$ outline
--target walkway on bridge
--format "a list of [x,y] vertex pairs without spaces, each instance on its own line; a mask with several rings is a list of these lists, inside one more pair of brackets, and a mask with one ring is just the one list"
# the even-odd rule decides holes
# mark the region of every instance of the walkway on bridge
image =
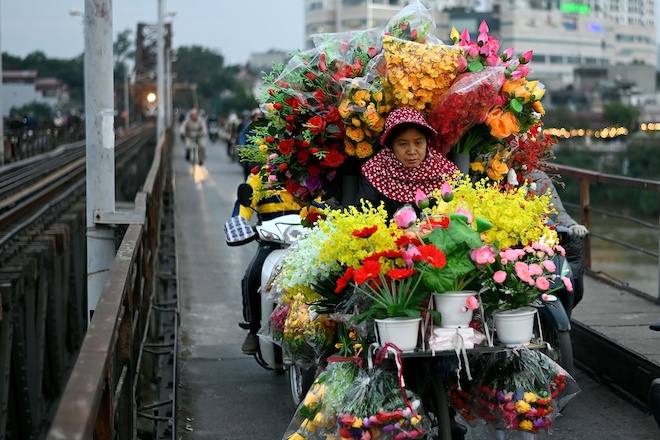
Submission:
[[[240,293],[240,281],[256,247],[255,242],[239,247],[228,247],[224,241],[223,223],[231,214],[237,187],[243,179],[241,166],[227,157],[224,143],[208,144],[208,157],[203,167],[192,167],[184,158],[183,144],[177,139],[173,154],[175,177],[178,270],[181,307],[179,396],[179,439],[280,439],[294,412],[286,375],[263,370],[253,358],[243,354],[240,348],[246,333],[237,324],[242,321]],[[660,320],[660,304],[639,297],[588,277],[584,299],[573,312],[574,323],[592,328],[616,343],[650,360],[660,368],[660,332],[649,331],[649,324]],[[638,410],[639,421],[629,416],[629,423],[653,423]]]

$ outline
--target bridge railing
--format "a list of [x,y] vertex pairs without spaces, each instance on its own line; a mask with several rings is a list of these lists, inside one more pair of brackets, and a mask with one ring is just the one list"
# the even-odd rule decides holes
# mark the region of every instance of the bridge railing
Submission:
[[127,218],[143,218],[143,221],[130,221],[119,247],[107,281],[86,333],[77,359],[47,435],[47,439],[137,439],[139,410],[141,403],[141,393],[156,374],[154,364],[145,359],[145,347],[154,346],[152,329],[156,315],[153,305],[157,277],[159,240],[164,192],[169,162],[170,135],[168,131],[158,142],[152,165],[142,190],[136,195],[134,211]]
[[[638,294],[649,296],[653,299],[660,299],[660,215],[656,224],[634,217],[612,207],[605,209],[594,206],[591,201],[591,188],[595,185],[607,185],[613,187],[625,187],[637,190],[655,193],[660,201],[660,181],[633,178],[608,174],[562,165],[556,165],[557,170],[562,177],[569,176],[578,180],[580,187],[580,197],[579,204],[563,203],[568,206],[574,206],[579,210],[581,222],[591,231],[585,239],[585,268],[588,270],[592,268],[593,261],[592,256],[592,240],[603,240],[613,245],[629,249],[637,253],[656,258],[658,262],[658,283],[656,292],[643,292],[631,287],[624,279],[619,286]],[[652,248],[639,246],[614,236],[595,232],[592,227],[593,223],[593,213],[621,220],[631,227],[637,227],[646,228],[650,233],[650,237],[654,231],[658,237],[654,251]],[[604,274],[595,273],[591,270],[591,274],[609,282],[617,282]]]

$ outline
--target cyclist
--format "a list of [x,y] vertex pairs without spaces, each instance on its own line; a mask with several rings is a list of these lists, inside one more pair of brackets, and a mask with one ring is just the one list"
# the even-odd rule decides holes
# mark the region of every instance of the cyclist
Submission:
[[190,110],[190,111],[188,116],[181,125],[180,130],[181,139],[185,142],[186,154],[186,160],[190,161],[192,150],[196,143],[198,148],[198,161],[199,165],[202,165],[206,158],[206,152],[205,139],[208,134],[206,122],[204,120],[199,114],[198,109],[194,108]]

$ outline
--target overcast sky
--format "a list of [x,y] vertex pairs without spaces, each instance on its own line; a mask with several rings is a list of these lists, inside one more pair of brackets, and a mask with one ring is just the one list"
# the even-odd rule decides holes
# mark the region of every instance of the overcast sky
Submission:
[[[225,65],[244,64],[252,52],[265,52],[273,48],[287,52],[304,47],[304,21],[303,0],[163,0],[165,12],[177,13],[172,20],[173,47],[199,45],[221,53],[225,58]],[[84,49],[82,17],[69,15],[71,10],[84,11],[85,0],[3,0],[0,4],[0,45],[3,52],[22,57],[36,50],[42,50],[47,57],[68,59],[80,55]],[[158,0],[113,0],[113,35],[130,28],[134,39],[138,23],[157,23]]]

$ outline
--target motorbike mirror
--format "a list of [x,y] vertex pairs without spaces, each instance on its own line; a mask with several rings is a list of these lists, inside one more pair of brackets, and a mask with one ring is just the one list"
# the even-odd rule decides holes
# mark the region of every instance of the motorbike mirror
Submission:
[[253,193],[253,189],[248,183],[243,183],[239,185],[237,192],[237,198],[241,206],[250,207],[251,205]]

